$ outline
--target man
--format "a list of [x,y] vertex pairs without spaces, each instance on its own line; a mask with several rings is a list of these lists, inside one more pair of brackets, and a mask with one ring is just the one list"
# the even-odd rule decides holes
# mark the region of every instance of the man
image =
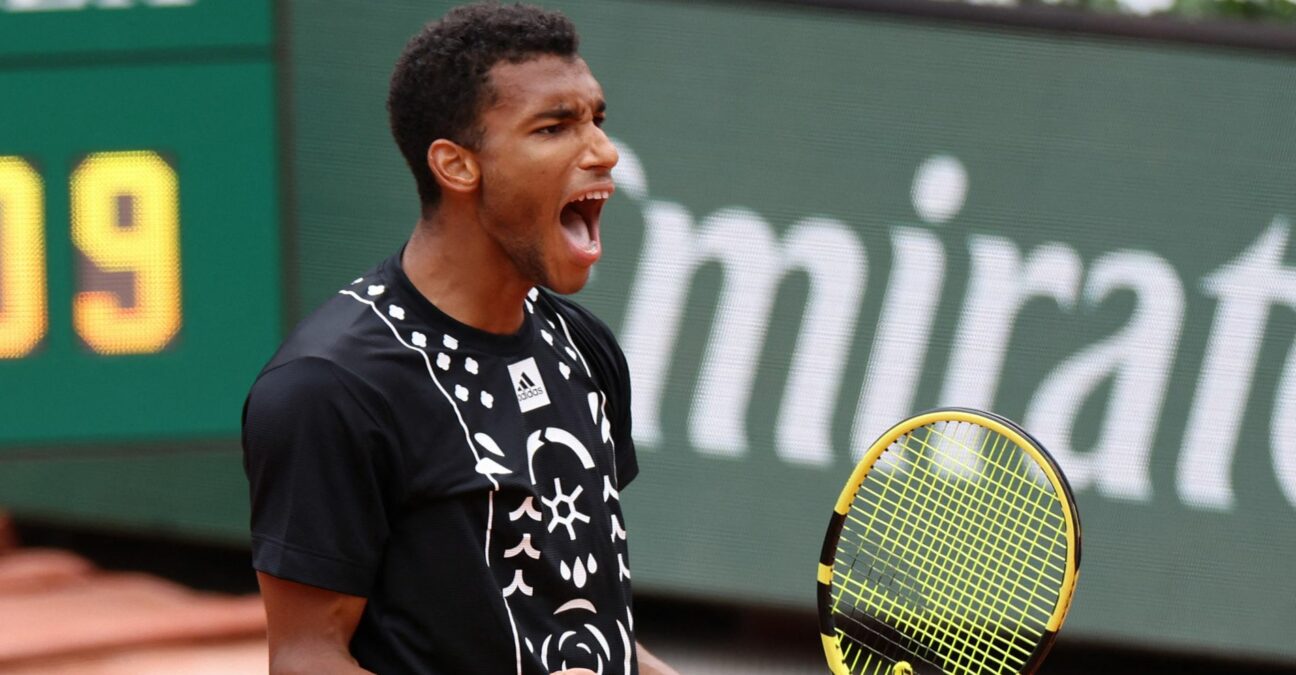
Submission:
[[487,4],[457,8],[413,38],[396,65],[388,101],[393,134],[416,179],[423,213],[404,249],[349,285],[299,325],[259,376],[244,407],[244,449],[252,500],[253,556],[267,610],[272,673],[675,673],[635,644],[627,550],[618,493],[638,472],[630,430],[629,383],[625,360],[609,330],[585,310],[557,296],[581,289],[601,251],[599,224],[618,154],[601,129],[605,108],[601,89],[577,51],[577,34],[567,18],[532,7]]

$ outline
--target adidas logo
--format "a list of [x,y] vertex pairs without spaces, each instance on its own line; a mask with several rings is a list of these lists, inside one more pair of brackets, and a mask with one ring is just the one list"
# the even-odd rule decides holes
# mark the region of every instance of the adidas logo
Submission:
[[530,357],[522,361],[508,365],[508,371],[515,388],[515,392],[521,411],[525,413],[550,404],[550,400],[534,357]]

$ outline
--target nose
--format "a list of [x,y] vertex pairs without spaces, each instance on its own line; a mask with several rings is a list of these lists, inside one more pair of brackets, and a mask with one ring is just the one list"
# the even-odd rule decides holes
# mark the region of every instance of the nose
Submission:
[[619,162],[619,152],[601,127],[591,125],[586,154],[583,168],[610,170]]

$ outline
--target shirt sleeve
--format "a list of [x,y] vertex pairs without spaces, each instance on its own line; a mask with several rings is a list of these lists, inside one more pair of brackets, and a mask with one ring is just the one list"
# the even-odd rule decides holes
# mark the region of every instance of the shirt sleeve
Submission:
[[254,385],[245,404],[243,420],[244,467],[250,486],[253,568],[281,578],[352,595],[368,597],[390,528],[388,514],[398,491],[393,470],[392,445],[381,424],[382,407],[358,379],[324,359],[298,359],[264,372]]
[[637,456],[632,433],[631,404],[631,384],[628,365],[623,352],[607,330],[607,334],[614,375],[613,392],[608,396],[615,396],[616,401],[611,412],[613,427],[614,440],[618,457],[618,486],[623,487],[630,483],[638,474]]

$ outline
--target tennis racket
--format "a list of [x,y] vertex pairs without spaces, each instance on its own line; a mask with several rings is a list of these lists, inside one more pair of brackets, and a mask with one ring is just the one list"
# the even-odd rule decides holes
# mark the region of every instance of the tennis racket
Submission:
[[836,675],[1030,675],[1040,666],[1066,616],[1076,583],[1080,558],[1080,522],[1069,485],[1053,459],[1022,428],[995,414],[951,407],[919,414],[891,428],[869,448],[839,496],[824,543],[817,574],[821,637],[831,671]]

